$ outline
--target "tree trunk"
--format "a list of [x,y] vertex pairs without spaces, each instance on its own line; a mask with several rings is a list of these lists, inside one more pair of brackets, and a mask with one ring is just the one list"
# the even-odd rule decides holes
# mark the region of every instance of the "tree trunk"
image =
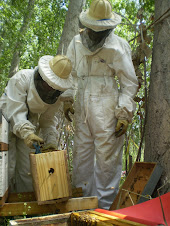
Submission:
[[79,15],[81,12],[84,5],[86,1],[87,0],[70,0],[70,4],[69,5],[67,14],[66,19],[63,30],[60,40],[59,46],[58,47],[57,54],[66,54],[67,48],[70,42],[75,35],[78,34],[79,28]]
[[9,78],[13,76],[18,70],[20,61],[20,53],[24,44],[23,41],[24,36],[26,29],[27,29],[32,16],[35,2],[35,0],[29,0],[28,5],[26,11],[26,13],[24,17],[23,23],[19,32],[18,38],[15,46],[12,60],[9,74]]
[[[163,169],[163,173],[160,182],[158,186],[164,186],[160,191],[160,195],[170,191],[170,187],[168,183],[170,180],[170,16],[170,11],[167,10],[170,8],[170,0],[159,1],[161,0],[155,0],[155,19],[156,21],[160,16],[162,20],[155,24],[154,31],[153,55],[152,58],[152,65],[150,81],[150,86],[148,102],[148,109],[146,129],[145,140],[145,161],[156,162],[160,164]],[[166,11],[167,13],[162,17],[161,17]]]

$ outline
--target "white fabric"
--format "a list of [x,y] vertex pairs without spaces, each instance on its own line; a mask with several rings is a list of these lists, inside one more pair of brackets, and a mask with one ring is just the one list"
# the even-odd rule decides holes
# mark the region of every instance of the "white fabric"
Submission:
[[[114,134],[117,121],[118,118],[126,119],[130,122],[135,109],[135,104],[133,100],[137,91],[138,84],[131,58],[131,51],[127,42],[121,38],[117,36],[112,32],[106,39],[103,47],[92,53],[82,44],[80,35],[75,36],[68,47],[67,56],[72,61],[72,65],[74,72],[74,77],[76,93],[75,110],[75,119],[76,125],[74,137],[73,170],[73,185],[77,187],[82,187],[85,196],[97,195],[99,200],[99,207],[109,209],[118,191],[122,167],[122,148],[124,140],[124,135],[117,139]],[[115,77],[118,77],[120,88],[119,90]]]
[[[41,100],[36,90],[34,83],[34,70],[29,69],[25,69],[20,71],[12,77],[9,81],[5,91],[7,95],[3,95],[2,99],[7,103],[5,109],[7,116],[10,121],[10,126],[13,138],[12,137],[9,146],[9,173],[10,173],[9,177],[12,181],[15,174],[16,192],[24,192],[33,191],[32,182],[32,178],[30,174],[30,167],[29,154],[32,150],[24,144],[24,140],[28,135],[32,133],[41,134],[46,144],[49,143],[57,143],[58,132],[57,132],[56,128],[58,121],[55,115],[61,104],[60,97],[58,99],[54,104],[47,104]],[[16,140],[16,142],[12,141]]]
[[71,75],[66,79],[61,78],[54,73],[51,69],[49,63],[50,60],[53,59],[53,56],[47,55],[41,57],[38,63],[39,68],[39,72],[44,81],[50,86],[54,89],[59,89],[57,90],[63,91],[68,90],[66,89],[71,88],[72,77]]

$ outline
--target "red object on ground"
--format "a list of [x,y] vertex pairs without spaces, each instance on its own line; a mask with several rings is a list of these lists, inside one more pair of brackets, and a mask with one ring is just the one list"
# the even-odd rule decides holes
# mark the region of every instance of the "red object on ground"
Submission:
[[96,209],[95,211],[106,214],[118,217],[122,219],[133,221],[139,223],[148,225],[153,226],[161,224],[165,225],[163,214],[161,206],[162,201],[162,204],[167,225],[170,225],[170,192],[168,192],[168,193],[161,196],[160,195],[161,201],[160,203],[160,201],[159,197],[150,200],[136,205],[121,209],[117,210],[107,211],[109,210],[100,209]]

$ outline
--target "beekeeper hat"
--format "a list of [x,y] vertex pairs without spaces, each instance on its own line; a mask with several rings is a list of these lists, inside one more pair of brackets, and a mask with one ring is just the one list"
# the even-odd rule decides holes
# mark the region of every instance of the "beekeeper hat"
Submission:
[[71,62],[67,57],[63,55],[59,55],[55,56],[46,55],[41,57],[38,63],[38,69],[40,74],[42,78],[48,85],[54,89],[62,91],[64,91],[70,88],[71,88],[72,77],[71,74],[70,75],[72,69]]
[[93,30],[97,32],[115,28],[116,26],[117,25],[121,23],[121,17],[117,14],[113,12],[112,11],[112,7],[110,2],[108,1],[110,0],[93,0],[90,6],[90,8],[85,11],[81,12],[80,16],[79,17],[80,21],[84,26]]

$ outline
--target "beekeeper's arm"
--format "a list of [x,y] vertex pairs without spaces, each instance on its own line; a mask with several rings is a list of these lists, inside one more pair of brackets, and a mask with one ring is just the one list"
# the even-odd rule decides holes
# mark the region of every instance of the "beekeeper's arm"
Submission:
[[57,111],[59,111],[59,107],[63,106],[61,104],[60,98],[57,102],[58,102],[58,105],[56,104],[49,105],[49,108],[42,114],[41,115],[39,119],[39,123],[41,130],[42,136],[43,134],[44,143],[43,150],[50,149],[57,149],[58,147],[57,143],[58,139],[58,135],[59,135],[57,130],[58,124]]
[[72,77],[72,89],[69,89],[64,92],[65,93],[61,95],[61,97],[65,97],[64,102],[64,106],[63,110],[66,118],[68,119],[66,120],[72,121],[69,115],[69,113],[70,113],[74,114],[74,110],[73,105],[77,89],[77,74],[75,68],[75,38],[73,38],[73,39],[70,43],[67,50],[67,57],[71,60],[72,66],[72,73],[71,71]]
[[26,145],[32,148],[32,143],[35,141],[39,142],[43,142],[43,140],[37,136],[35,134],[36,130],[34,125],[28,120],[28,116],[27,97],[27,93],[28,87],[30,83],[30,77],[26,76],[25,75],[23,71],[24,70],[21,70],[10,79],[8,83],[7,90],[7,115],[10,121],[10,125],[13,133],[17,136],[25,141]]
[[136,104],[135,104],[134,100],[133,100],[137,92],[138,86],[138,82],[132,61],[131,54],[131,50],[129,45],[126,41],[123,46],[124,50],[124,54],[113,63],[113,68],[116,69],[116,74],[118,78],[120,86],[120,90],[119,95],[118,104],[116,108],[115,115],[118,120],[116,128],[116,136],[118,137],[122,135],[122,134],[126,132],[128,125],[131,121],[136,108]]

